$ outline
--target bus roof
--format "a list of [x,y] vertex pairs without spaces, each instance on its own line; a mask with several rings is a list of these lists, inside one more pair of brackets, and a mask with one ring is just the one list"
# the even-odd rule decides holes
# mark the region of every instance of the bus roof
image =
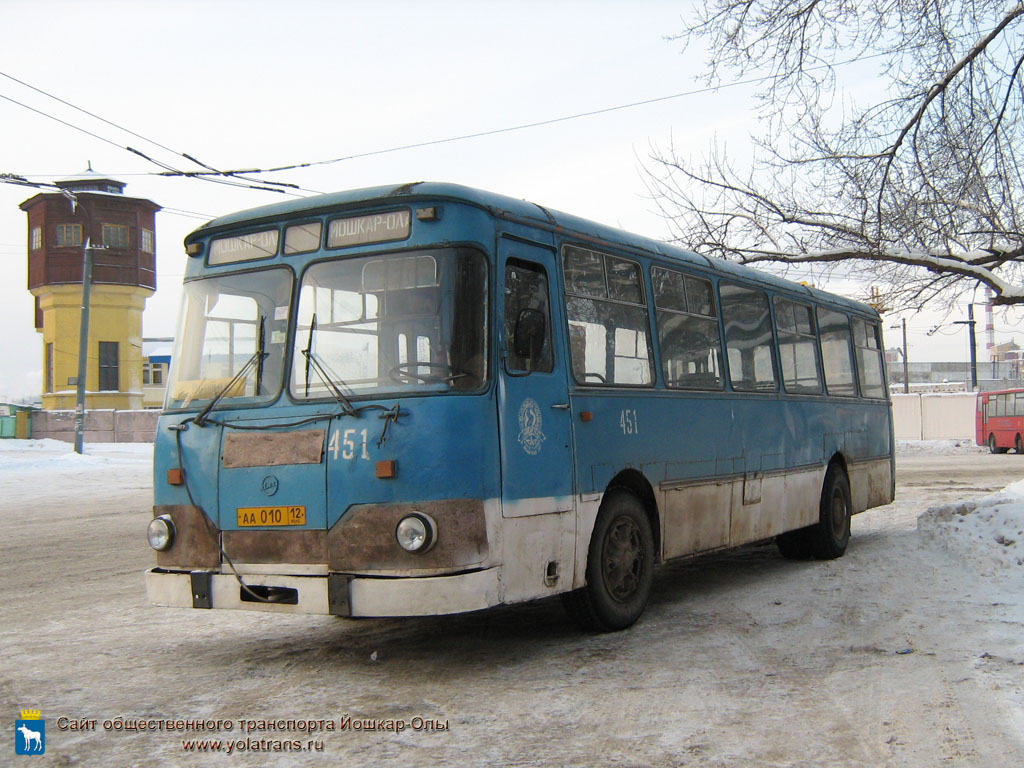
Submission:
[[738,263],[698,254],[673,245],[522,200],[462,185],[437,182],[414,182],[405,184],[364,188],[312,196],[235,212],[211,220],[188,235],[185,242],[240,226],[340,211],[377,201],[412,202],[419,200],[463,202],[485,209],[496,217],[517,220],[544,229],[570,235],[578,235],[599,245],[603,243],[663,256],[674,261],[692,264],[729,276],[840,305],[864,314],[877,316],[876,310],[868,304],[797,283]]

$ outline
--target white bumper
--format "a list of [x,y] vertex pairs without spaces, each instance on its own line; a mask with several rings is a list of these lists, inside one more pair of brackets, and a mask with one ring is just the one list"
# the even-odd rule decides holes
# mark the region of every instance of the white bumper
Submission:
[[[386,578],[350,577],[347,594],[348,612],[343,614],[355,617],[395,617],[451,614],[485,609],[503,602],[501,567],[450,576]],[[233,574],[214,573],[209,578],[209,607],[221,609],[239,609],[287,613],[332,614],[331,605],[327,577],[265,574],[247,574],[242,577],[249,587],[264,587],[295,591],[294,603],[249,601],[243,599],[244,592]],[[145,573],[147,591],[150,602],[156,605],[176,607],[194,607],[192,575],[188,572],[151,569]]]

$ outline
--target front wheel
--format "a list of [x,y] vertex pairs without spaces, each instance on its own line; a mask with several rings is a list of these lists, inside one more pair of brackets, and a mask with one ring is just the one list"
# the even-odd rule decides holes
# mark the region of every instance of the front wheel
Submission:
[[624,490],[613,490],[606,495],[596,520],[589,548],[585,587],[563,595],[563,603],[571,616],[587,629],[603,631],[615,631],[627,628],[637,621],[647,604],[653,579],[654,547],[652,530],[643,505],[632,493]]
[[994,434],[990,434],[988,440],[988,447],[991,454],[1004,454],[1008,452],[1008,448],[1002,448],[997,446],[996,441]]

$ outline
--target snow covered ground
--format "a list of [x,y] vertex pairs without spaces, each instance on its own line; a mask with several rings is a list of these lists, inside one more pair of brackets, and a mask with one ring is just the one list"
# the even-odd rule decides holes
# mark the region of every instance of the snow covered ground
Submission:
[[[459,616],[409,620],[342,621],[334,618],[155,608],[146,603],[140,572],[154,562],[144,536],[151,502],[150,444],[92,444],[81,457],[61,442],[0,440],[0,589],[13,598],[0,604],[0,713],[12,719],[19,708],[37,706],[47,719],[47,755],[30,761],[45,766],[153,766],[432,765],[697,766],[973,766],[1024,765],[1024,481],[1024,456],[988,454],[968,441],[900,442],[897,447],[897,501],[856,517],[848,556],[835,561],[785,562],[771,546],[756,546],[666,565],[658,571],[649,610],[633,629],[610,635],[580,634],[553,600]],[[233,754],[230,759],[187,751],[174,733],[58,732],[55,722],[60,717],[341,718],[435,717],[451,723],[446,733],[332,733],[320,754]]]

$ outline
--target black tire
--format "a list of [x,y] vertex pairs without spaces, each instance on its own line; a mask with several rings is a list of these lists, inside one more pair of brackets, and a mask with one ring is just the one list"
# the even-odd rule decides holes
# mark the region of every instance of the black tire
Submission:
[[852,503],[849,482],[845,472],[839,465],[833,464],[827,469],[819,507],[819,522],[809,529],[811,544],[814,556],[820,559],[834,559],[840,557],[845,553],[850,537],[850,525],[852,513]]
[[649,598],[654,568],[654,538],[643,504],[631,492],[617,489],[607,492],[597,517],[589,546],[585,587],[562,595],[562,601],[569,615],[587,630],[618,631],[631,626],[642,614]]
[[988,446],[991,454],[1003,454],[1007,453],[1009,449],[1004,447],[997,447],[995,438],[994,434],[990,434],[988,440]]
[[812,527],[795,530],[777,536],[775,542],[780,554],[787,559],[796,560],[803,560],[810,559],[814,554],[814,549],[811,539]]

